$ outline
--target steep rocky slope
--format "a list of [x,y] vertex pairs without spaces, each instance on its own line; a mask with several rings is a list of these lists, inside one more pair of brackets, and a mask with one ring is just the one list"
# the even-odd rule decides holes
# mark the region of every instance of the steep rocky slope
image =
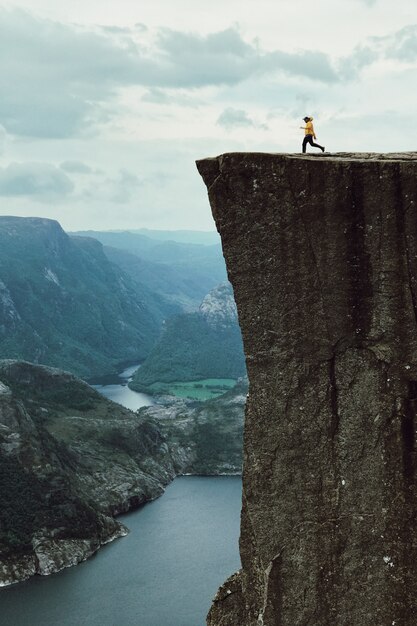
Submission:
[[205,475],[240,474],[242,467],[243,422],[247,391],[247,381],[242,379],[238,381],[235,387],[217,398],[203,402],[172,398],[164,405],[159,404],[139,409],[139,415],[154,420],[168,441],[171,453],[175,459],[181,459],[182,473]]
[[245,375],[245,366],[241,334],[237,319],[237,313],[232,290],[230,284],[224,283],[211,290],[202,301],[198,311],[175,316],[167,320],[160,338],[143,364],[136,372],[130,385],[133,390],[158,392],[157,383],[167,383],[175,381],[193,381],[205,379],[236,379]]
[[133,282],[129,276],[107,259],[99,242],[83,237],[69,237],[56,221],[39,218],[24,218],[0,216],[0,356],[4,358],[18,358],[64,368],[85,377],[111,372],[120,361],[141,360],[146,356],[159,334],[160,326],[167,312],[173,309],[147,287]]
[[103,544],[126,533],[126,529],[112,517],[162,494],[165,485],[182,469],[182,460],[170,451],[165,438],[153,421],[141,417],[104,398],[81,380],[63,371],[23,362],[0,360],[0,585],[21,580],[36,573],[48,574],[74,564],[88,557]]
[[230,154],[198,162],[198,168],[206,183],[236,299],[246,355],[250,389],[245,421],[242,525],[240,543],[242,570],[219,591],[207,622],[212,626],[372,626],[415,625],[415,599],[417,595],[417,501],[416,468],[417,322],[417,153],[403,154],[342,154],[317,156],[253,154]]

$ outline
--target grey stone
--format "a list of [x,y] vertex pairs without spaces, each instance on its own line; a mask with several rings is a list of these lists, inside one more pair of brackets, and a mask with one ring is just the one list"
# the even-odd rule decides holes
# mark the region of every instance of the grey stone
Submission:
[[377,626],[412,626],[416,624],[417,572],[416,408],[417,402],[417,153],[308,155],[235,153],[196,163],[206,184],[236,300],[245,349],[250,388],[245,417],[242,523],[240,542],[242,564],[240,602],[218,598],[208,617],[209,626]]

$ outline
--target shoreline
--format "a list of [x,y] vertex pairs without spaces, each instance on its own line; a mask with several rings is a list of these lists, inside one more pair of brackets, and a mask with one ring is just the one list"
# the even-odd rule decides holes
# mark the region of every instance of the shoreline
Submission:
[[[242,473],[224,473],[208,474],[180,473],[174,476],[164,487],[163,491],[142,503],[132,505],[126,510],[122,511],[114,516],[109,516],[119,527],[105,539],[96,543],[94,539],[80,540],[74,539],[50,540],[48,545],[48,541],[43,542],[47,552],[50,548],[49,556],[52,560],[62,555],[62,548],[69,545],[73,547],[77,546],[82,550],[77,556],[69,559],[66,563],[62,562],[56,567],[52,566],[48,571],[40,571],[40,562],[36,552],[18,557],[8,566],[0,562],[0,594],[2,589],[19,584],[35,577],[44,577],[52,575],[86,561],[96,554],[100,549],[118,539],[125,537],[132,531],[117,519],[121,516],[131,514],[160,498],[165,494],[166,488],[178,478],[198,477],[203,478],[241,477]],[[12,574],[19,567],[26,571],[23,577],[5,582],[1,580],[1,576],[6,574],[8,569]],[[52,550],[55,543],[56,553]]]

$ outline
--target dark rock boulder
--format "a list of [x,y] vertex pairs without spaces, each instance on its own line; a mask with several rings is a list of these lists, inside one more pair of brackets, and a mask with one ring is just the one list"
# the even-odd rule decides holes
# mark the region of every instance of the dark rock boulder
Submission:
[[243,506],[240,545],[242,564],[240,602],[218,599],[209,616],[209,625],[270,626],[412,626],[415,622],[415,599],[417,595],[417,507],[416,462],[417,352],[417,154],[342,154],[320,156],[252,154],[230,154],[198,162],[198,168],[206,183],[238,309],[250,385],[245,424]]

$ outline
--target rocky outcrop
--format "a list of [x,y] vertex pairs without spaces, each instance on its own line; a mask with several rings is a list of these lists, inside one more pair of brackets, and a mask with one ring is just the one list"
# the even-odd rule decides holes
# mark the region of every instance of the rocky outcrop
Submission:
[[152,419],[165,436],[172,456],[176,461],[177,471],[182,474],[213,475],[241,474],[242,458],[243,419],[247,393],[247,381],[242,379],[231,390],[216,398],[202,402],[168,396],[165,403],[142,408],[137,412],[140,417]]
[[200,313],[210,326],[217,328],[222,328],[236,325],[238,322],[236,305],[234,300],[232,288],[229,283],[223,283],[208,293],[203,300],[199,308]]
[[244,489],[240,546],[243,571],[234,582],[237,593],[218,596],[208,619],[210,626],[376,626],[412,626],[415,622],[415,599],[417,595],[417,491],[416,486],[417,322],[417,154],[342,154],[330,155],[229,154],[198,162],[198,168],[206,183],[236,300],[243,337],[250,386],[244,436]]

